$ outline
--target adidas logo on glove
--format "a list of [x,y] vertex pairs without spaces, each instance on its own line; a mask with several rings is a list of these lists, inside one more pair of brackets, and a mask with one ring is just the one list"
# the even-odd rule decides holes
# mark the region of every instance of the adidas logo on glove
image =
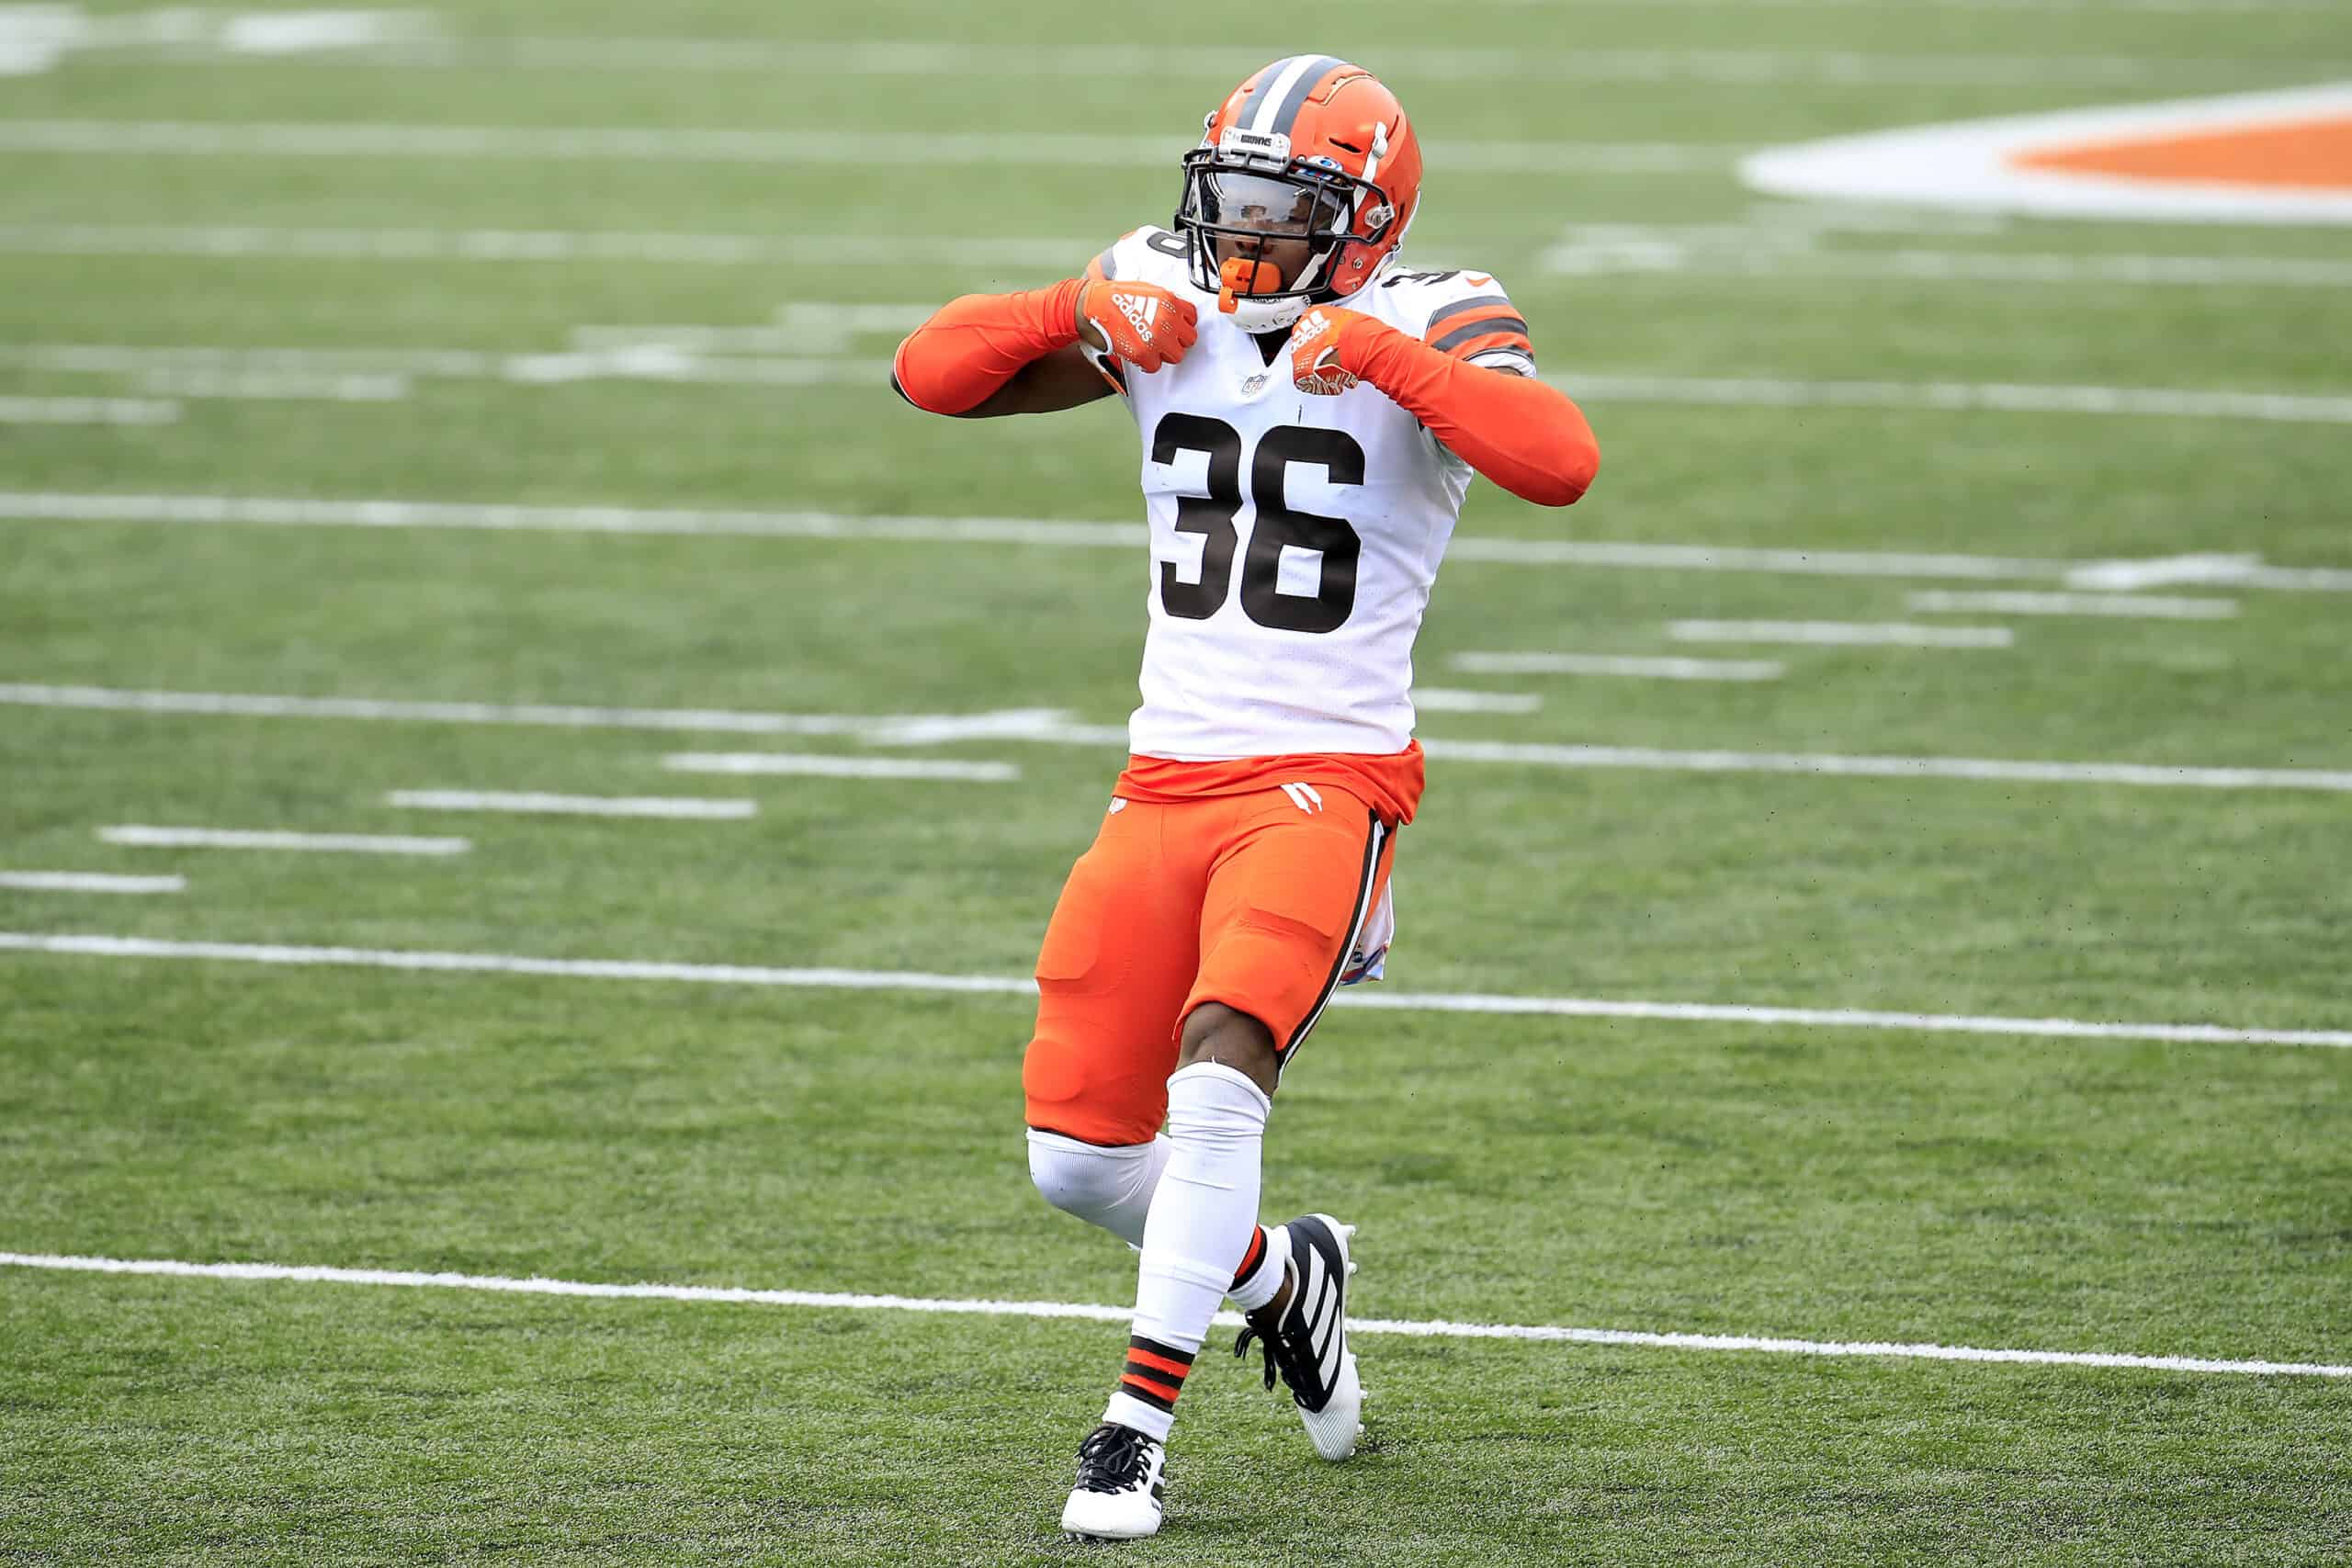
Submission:
[[1144,344],[1151,344],[1154,341],[1151,326],[1159,308],[1157,298],[1142,297],[1118,290],[1113,296],[1118,307],[1132,324]]

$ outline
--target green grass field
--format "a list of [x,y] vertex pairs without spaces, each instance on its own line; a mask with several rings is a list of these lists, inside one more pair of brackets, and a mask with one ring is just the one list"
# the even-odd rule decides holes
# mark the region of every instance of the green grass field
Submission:
[[[883,366],[908,309],[1065,276],[1125,229],[1165,220],[1197,117],[1264,59],[1329,48],[1381,70],[1415,113],[1431,168],[1414,262],[1494,270],[1529,319],[1548,373],[1582,397],[1607,454],[1593,496],[1563,514],[1476,490],[1420,643],[1427,687],[1539,696],[1535,711],[1425,711],[1431,787],[1403,847],[1388,991],[2352,1031],[2352,795],[2339,787],[2153,788],[2088,781],[1691,772],[1474,759],[1459,743],[2352,772],[2352,579],[2150,586],[2235,606],[2191,620],[1931,611],[1917,592],[2065,590],[2075,562],[2222,553],[2297,570],[2352,568],[2346,419],[1950,411],[1902,391],[1932,383],[2351,396],[2352,288],[2263,279],[2262,265],[2352,265],[2344,230],[1996,221],[1815,211],[1743,191],[1736,151],[1847,130],[2330,80],[2352,44],[2326,6],[1837,3],[1364,4],[1327,20],[1216,3],[1159,14],[1034,0],[993,7],[452,0],[406,50],[239,53],[217,12],[173,42],[109,4],[77,44],[35,62],[27,11],[0,6],[0,412],[127,399],[129,423],[0,423],[0,870],[186,876],[152,897],[0,886],[0,1252],[1003,1302],[1125,1303],[1133,1257],[1036,1200],[1020,1134],[1023,997],[41,952],[44,936],[1021,977],[1121,753],[1012,738],[885,746],[870,720],[1037,708],[1115,726],[1134,702],[1144,553],[860,519],[1135,520],[1136,446],[1115,402],[1032,421],[932,420],[891,395]],[[1336,1007],[1281,1094],[1268,1145],[1268,1207],[1359,1222],[1360,1313],[1376,1318],[2326,1365],[2352,1363],[2352,1053],[2330,1045]],[[0,1265],[0,1562],[1036,1563],[1108,1560],[1056,1530],[1071,1456],[1115,1372],[1122,1328],[1081,1319],[119,1274]],[[2352,1561],[2352,1378],[1367,1334],[1368,1448],[1330,1469],[1218,1333],[1176,1429],[1167,1530],[1125,1555],[1162,1563],[2328,1564]],[[808,131],[844,139],[831,155],[603,153],[138,150],[138,125]],[[668,728],[57,706],[59,689],[695,711]],[[1983,557],[2011,575],[1863,575],[1498,558],[1555,541]],[[387,803],[413,788],[752,799],[747,821],[429,812]],[[663,767],[689,749],[1010,762],[1016,784],[707,775]],[[1692,619],[2007,626],[2006,649],[1692,644],[1668,632]],[[468,837],[469,852],[429,857],[139,847],[100,838],[113,825]],[[1458,654],[1775,660],[1779,679],[1740,682],[1465,673]],[[1083,166],[991,152],[938,170],[876,132],[1165,139]],[[339,526],[266,501],[529,504],[531,526]],[[1884,405],[1704,403],[1673,389],[1693,378],[1888,384]],[[2080,262],[2043,281],[1935,280],[1880,264],[1912,252]],[[1510,147],[1681,148],[1653,168],[1497,172]],[[2253,265],[2206,283],[2120,285],[2094,264],[2144,255]],[[1015,62],[1043,45],[1177,51],[1161,70]],[[1679,244],[1686,265],[1569,266],[1557,245]],[[707,351],[597,352],[693,328],[769,329]],[[731,732],[712,712],[836,717],[837,735]]]

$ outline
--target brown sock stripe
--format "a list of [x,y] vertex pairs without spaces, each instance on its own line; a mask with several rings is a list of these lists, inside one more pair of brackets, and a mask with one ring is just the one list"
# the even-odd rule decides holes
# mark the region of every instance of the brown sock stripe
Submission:
[[1262,1225],[1253,1228],[1252,1235],[1244,1258],[1234,1276],[1233,1283],[1237,1287],[1245,1282],[1259,1266],[1264,1256],[1266,1248],[1266,1235]]
[[1194,1354],[1138,1335],[1131,1336],[1128,1358],[1131,1370],[1149,1369],[1180,1382],[1195,1360]]
[[1142,1336],[1131,1336],[1130,1347],[1119,1385],[1121,1390],[1159,1409],[1171,1410],[1194,1359],[1193,1355]]

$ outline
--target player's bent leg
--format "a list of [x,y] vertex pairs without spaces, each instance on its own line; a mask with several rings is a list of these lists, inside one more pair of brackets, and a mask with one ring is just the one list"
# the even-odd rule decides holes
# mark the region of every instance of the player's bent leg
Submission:
[[[1190,1017],[1214,1016],[1211,1009],[1261,1020],[1277,1076],[1287,1066],[1327,1005],[1387,868],[1388,832],[1368,806],[1343,791],[1323,786],[1321,811],[1301,811],[1287,795],[1276,795],[1238,851],[1219,866],[1204,904],[1202,970],[1187,1003]],[[1352,1456],[1362,1429],[1363,1387],[1345,1325],[1352,1228],[1322,1214],[1309,1214],[1272,1231],[1284,1267],[1283,1281],[1265,1306],[1246,1311],[1249,1324],[1235,1348],[1245,1355],[1253,1340],[1264,1343],[1269,1387],[1278,1378],[1286,1386],[1318,1455],[1334,1461]]]

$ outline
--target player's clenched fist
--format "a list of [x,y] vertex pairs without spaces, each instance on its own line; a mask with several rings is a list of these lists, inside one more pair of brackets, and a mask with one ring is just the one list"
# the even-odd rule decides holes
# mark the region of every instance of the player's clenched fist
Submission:
[[1293,328],[1288,344],[1293,364],[1295,384],[1299,391],[1320,395],[1339,395],[1357,386],[1359,378],[1343,364],[1342,346],[1351,334],[1376,325],[1370,318],[1359,312],[1332,306],[1319,306],[1306,312]]
[[1077,301],[1080,319],[1099,332],[1114,355],[1140,371],[1149,373],[1179,361],[1198,338],[1194,307],[1161,287],[1147,283],[1095,279],[1087,279]]

